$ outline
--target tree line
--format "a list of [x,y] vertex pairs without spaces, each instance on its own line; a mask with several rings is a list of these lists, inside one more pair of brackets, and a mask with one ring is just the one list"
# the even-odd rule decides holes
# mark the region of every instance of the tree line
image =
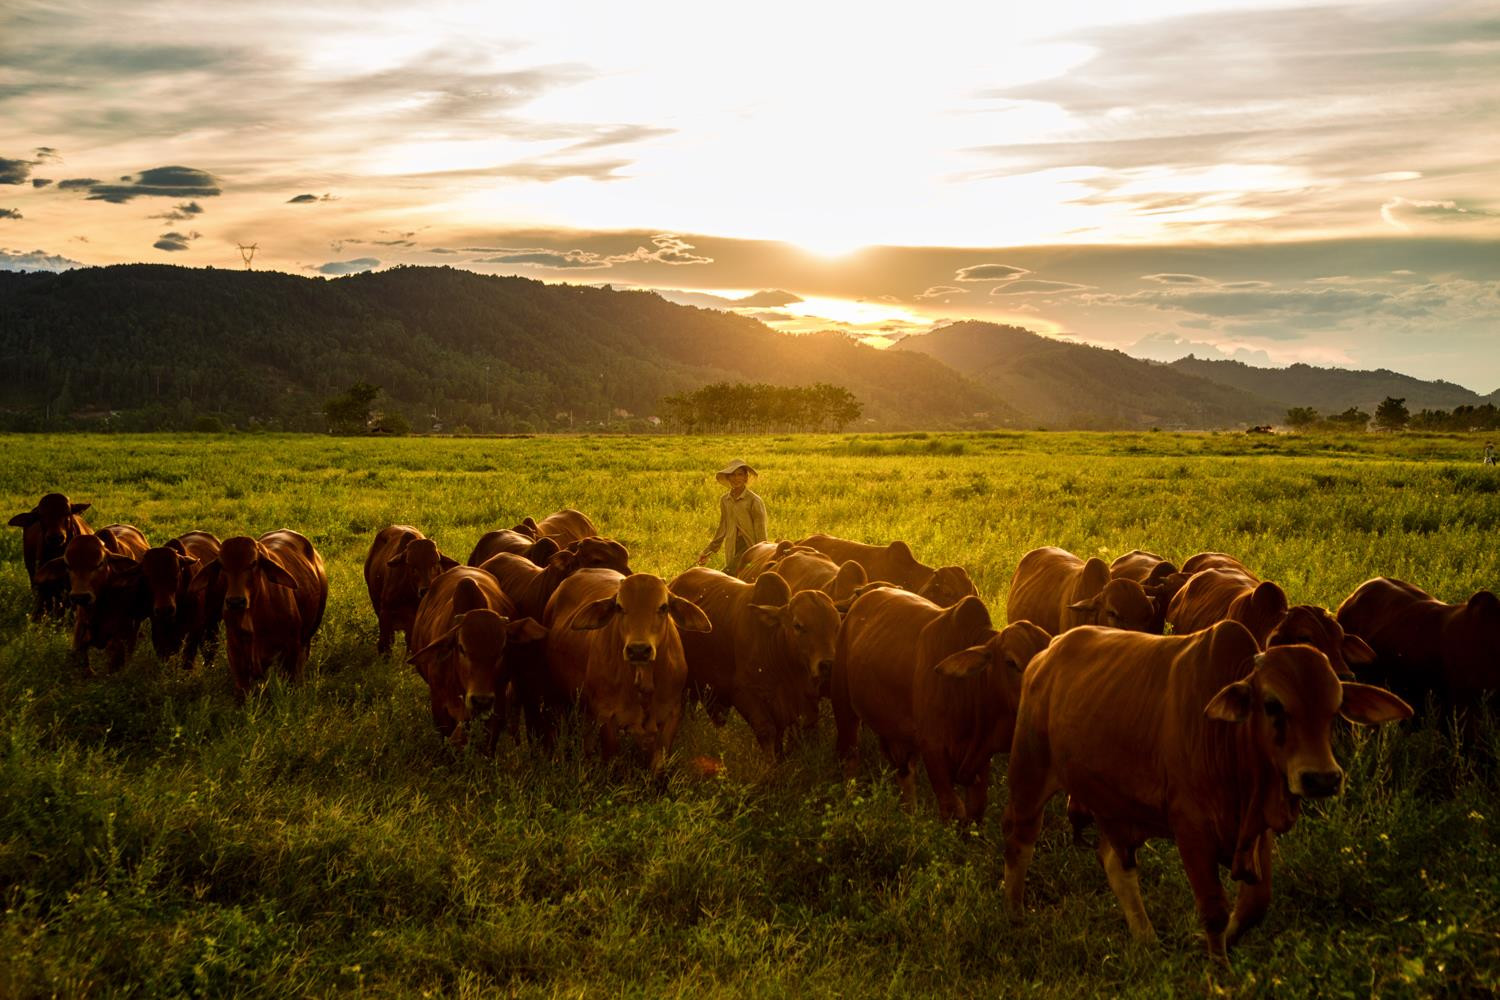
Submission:
[[1322,415],[1313,407],[1294,407],[1286,410],[1286,424],[1297,430],[1321,430],[1363,431],[1373,425],[1376,430],[1393,431],[1408,429],[1438,431],[1500,430],[1500,409],[1493,404],[1461,405],[1451,410],[1423,409],[1413,415],[1405,404],[1405,398],[1387,397],[1376,407],[1374,414],[1352,407],[1335,414]]
[[668,428],[693,433],[744,433],[838,431],[858,419],[863,411],[862,403],[847,389],[827,382],[803,387],[789,387],[764,384],[717,382],[691,392],[667,396],[661,402],[662,418]]

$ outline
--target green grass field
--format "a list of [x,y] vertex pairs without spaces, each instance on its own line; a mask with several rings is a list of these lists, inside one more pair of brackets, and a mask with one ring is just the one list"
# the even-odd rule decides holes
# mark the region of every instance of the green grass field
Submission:
[[1474,750],[1429,731],[1358,732],[1339,739],[1350,787],[1342,799],[1311,805],[1278,849],[1272,912],[1218,970],[1202,954],[1190,892],[1169,842],[1141,852],[1143,894],[1163,943],[1136,947],[1092,852],[1074,848],[1057,800],[1029,875],[1029,920],[1011,925],[999,898],[1001,779],[982,830],[961,833],[936,822],[929,790],[908,816],[867,740],[861,781],[846,787],[832,758],[831,720],[779,765],[765,763],[738,717],[720,732],[691,712],[677,751],[723,759],[715,779],[674,768],[664,784],[579,754],[575,731],[556,760],[504,740],[496,758],[449,750],[431,726],[423,683],[398,657],[380,658],[360,569],[373,532],[392,521],[417,525],[461,561],[482,532],[573,505],[630,548],[634,567],[669,577],[688,566],[716,523],[713,471],[735,456],[757,466],[775,538],[825,531],[873,541],[904,537],[927,563],[967,565],[998,623],[1018,557],[1044,543],[1107,558],[1140,546],[1179,560],[1205,548],[1233,552],[1299,601],[1334,606],[1361,581],[1378,573],[1405,578],[1452,602],[1500,585],[1500,471],[1478,466],[1482,442],[1467,436],[1247,437],[1233,434],[985,434],[742,438],[338,439],[307,437],[5,437],[0,452],[0,495],[15,514],[52,489],[93,503],[89,523],[133,522],[158,543],[194,527],[227,536],[292,526],[311,537],[328,563],[332,599],[303,685],[274,680],[239,708],[224,663],[190,673],[156,664],[147,640],[120,674],[88,677],[68,665],[65,630],[26,623],[29,599],[16,528],[0,538],[0,996],[866,996],[1475,995],[1500,989],[1500,779],[1477,772]]

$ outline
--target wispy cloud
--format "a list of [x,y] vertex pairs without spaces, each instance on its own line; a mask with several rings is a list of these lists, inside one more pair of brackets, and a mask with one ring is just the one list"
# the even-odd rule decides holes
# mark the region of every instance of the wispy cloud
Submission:
[[328,262],[314,268],[318,273],[330,276],[342,276],[372,270],[381,265],[381,260],[374,258],[357,258],[352,260]]
[[203,214],[204,210],[197,202],[188,202],[179,205],[169,211],[155,215],[149,216],[149,218],[170,221],[184,221]]
[[0,248],[0,270],[11,271],[29,271],[33,270],[60,271],[82,266],[79,262],[56,254],[51,254],[42,250],[35,250],[28,252],[5,248]]
[[[620,254],[606,254],[580,249],[560,250],[548,248],[466,248],[492,255],[474,259],[473,263],[533,266],[559,270],[608,268],[619,264],[659,262],[671,265],[712,264],[712,258],[693,253],[694,245],[673,235],[663,234],[652,238],[652,248],[638,247],[633,252]],[[742,303],[784,305],[795,299],[772,303]]]
[[217,179],[205,171],[183,166],[166,166],[142,170],[139,174],[122,176],[119,183],[107,183],[91,178],[77,178],[64,180],[58,185],[61,190],[87,190],[87,199],[122,204],[139,197],[213,197],[221,194]]
[[981,264],[960,268],[955,274],[956,280],[964,282],[995,281],[1011,280],[1025,274],[1031,273],[1029,269],[1005,264]]
[[6,219],[19,220],[23,218],[22,213],[17,210],[0,208],[0,219]]
[[185,234],[172,231],[162,234],[152,246],[156,249],[172,252],[188,251],[191,242],[201,238],[201,234],[195,231]]
[[1061,281],[1033,279],[1017,279],[998,285],[990,290],[990,296],[1049,294],[1061,294],[1085,290],[1089,286]]

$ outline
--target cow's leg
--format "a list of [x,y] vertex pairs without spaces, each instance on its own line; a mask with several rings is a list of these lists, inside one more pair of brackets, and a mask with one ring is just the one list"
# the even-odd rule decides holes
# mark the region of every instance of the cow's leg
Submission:
[[601,759],[607,762],[612,759],[619,749],[620,742],[618,729],[613,721],[606,721],[600,724],[600,749]]
[[982,826],[983,818],[987,807],[988,791],[990,783],[990,769],[988,762],[976,774],[969,786],[967,792],[967,819],[977,826]]
[[377,653],[383,656],[389,653],[393,645],[394,639],[394,626],[390,618],[382,613],[378,618],[378,628]]
[[1001,828],[1005,839],[1005,861],[1004,880],[1007,910],[1014,921],[1024,916],[1024,881],[1041,827],[1043,807],[1059,787],[1050,765],[1050,752],[1044,738],[1018,730],[1011,754],[1008,769],[1008,798]]
[[859,765],[858,756],[858,742],[860,721],[846,697],[838,697],[837,692],[832,700],[836,731],[835,753],[837,759],[842,762],[845,779],[852,780],[857,777]]
[[430,691],[430,700],[431,716],[436,727],[442,736],[449,739],[454,737],[457,726],[457,720],[448,712],[439,695],[436,691]]
[[1194,894],[1198,914],[1205,933],[1205,942],[1210,958],[1217,962],[1228,964],[1225,946],[1225,930],[1230,920],[1224,890],[1219,878],[1216,847],[1212,831],[1200,831],[1194,830],[1175,837],[1184,868]]
[[1156,934],[1147,914],[1140,891],[1138,871],[1134,848],[1118,848],[1101,829],[1097,852],[1111,887],[1119,902],[1133,937],[1143,943],[1156,942]]
[[940,820],[945,822],[957,819],[961,822],[965,819],[965,810],[956,793],[950,769],[944,756],[941,751],[928,749],[923,752],[923,759],[928,778],[936,797]]
[[1072,840],[1075,847],[1089,847],[1085,831],[1094,822],[1094,817],[1087,807],[1070,794],[1067,799],[1066,811],[1068,819],[1072,828]]
[[1268,909],[1272,897],[1271,858],[1271,849],[1274,842],[1274,833],[1268,829],[1262,834],[1256,847],[1260,877],[1257,883],[1241,882],[1237,891],[1234,909],[1225,934],[1226,947],[1234,946],[1243,934],[1260,923]]

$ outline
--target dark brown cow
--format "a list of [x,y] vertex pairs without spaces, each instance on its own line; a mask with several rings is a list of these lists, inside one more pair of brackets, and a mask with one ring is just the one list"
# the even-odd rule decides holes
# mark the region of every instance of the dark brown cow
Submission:
[[775,571],[763,572],[753,585],[710,568],[691,568],[671,581],[669,591],[699,606],[713,626],[707,633],[684,632],[682,639],[688,667],[688,685],[701,698],[714,723],[723,726],[731,706],[747,721],[762,750],[776,760],[782,755],[784,734],[799,720],[824,677],[831,672],[840,619],[830,597],[812,589],[795,594]]
[[1285,593],[1275,582],[1254,580],[1250,575],[1233,569],[1206,569],[1195,573],[1174,597],[1166,615],[1175,635],[1199,632],[1222,620],[1230,620],[1245,625],[1262,649],[1281,645],[1308,644],[1320,650],[1330,661],[1338,677],[1354,680],[1350,665],[1373,662],[1376,654],[1362,638],[1346,631],[1328,610],[1312,605],[1289,606]]
[[515,604],[517,615],[541,621],[550,597],[563,580],[581,567],[577,565],[577,554],[565,550],[554,554],[545,567],[538,567],[528,559],[513,553],[500,553],[485,562],[480,568],[494,578],[502,591]]
[[1435,695],[1440,711],[1473,709],[1500,686],[1500,600],[1491,591],[1478,591],[1462,604],[1446,604],[1408,582],[1379,576],[1360,585],[1338,608],[1337,617],[1342,626],[1366,639],[1375,655],[1368,677],[1386,685],[1420,709],[1430,692]]
[[571,574],[555,591],[546,610],[548,667],[554,691],[582,704],[601,730],[601,752],[607,760],[618,750],[620,731],[635,734],[654,771],[662,769],[681,721],[687,672],[679,631],[707,631],[713,627],[699,607],[669,592],[665,581],[653,575],[639,573],[626,577],[612,570],[590,569]]
[[468,566],[478,567],[495,555],[505,552],[521,555],[539,566],[544,565],[561,547],[555,539],[548,538],[544,539],[512,529],[501,529],[486,533],[479,540],[466,562]]
[[531,617],[517,617],[515,607],[488,573],[471,567],[454,567],[437,576],[424,594],[408,637],[413,651],[408,658],[429,687],[431,715],[440,733],[459,747],[467,741],[471,722],[488,713],[486,749],[492,750],[505,717],[505,691],[527,647],[541,643],[547,631]]
[[538,536],[553,538],[560,546],[565,548],[572,543],[582,539],[597,536],[598,532],[590,519],[582,512],[568,508],[550,514],[535,524]]
[[1167,610],[1173,597],[1189,579],[1190,575],[1179,571],[1173,563],[1156,554],[1142,550],[1134,550],[1115,559],[1110,565],[1110,579],[1132,580],[1140,584],[1143,590],[1153,603],[1154,611],[1151,626],[1145,630],[1153,634],[1164,633]]
[[149,596],[152,644],[158,657],[164,661],[182,651],[182,668],[190,670],[201,650],[205,664],[212,664],[217,648],[219,623],[222,613],[222,595],[213,595],[204,590],[193,594],[189,589],[193,577],[203,564],[217,557],[221,542],[209,532],[191,531],[143,554],[140,559],[142,585]]
[[410,634],[420,600],[434,579],[443,572],[458,565],[456,560],[442,554],[434,541],[425,537],[418,529],[407,525],[390,525],[380,530],[373,541],[364,565],[364,575],[369,596],[378,621],[377,653],[384,654],[390,652],[396,630],[405,633],[408,652],[412,647]]
[[863,568],[869,581],[885,581],[927,598],[944,607],[951,606],[966,596],[977,595],[977,589],[966,570],[959,566],[932,568],[918,562],[906,542],[898,540],[882,547],[851,541],[824,534],[814,534],[795,543],[800,547],[808,547],[823,553],[839,563],[853,560]]
[[1132,631],[1149,631],[1157,618],[1157,608],[1140,584],[1126,579],[1111,580],[1108,566],[1097,557],[1084,560],[1060,547],[1042,547],[1026,553],[1020,561],[1011,581],[1007,605],[1008,622],[1030,621],[1054,636],[1082,625],[1101,625]]
[[[951,654],[937,662],[916,669],[912,694],[917,743],[937,800],[940,818],[981,822],[986,808],[992,758],[998,753],[1010,752],[1023,674],[1031,659],[1049,644],[1051,636],[1030,622],[1020,621],[992,634],[986,641]],[[967,788],[965,801],[959,799],[954,785]]]
[[826,594],[837,604],[847,605],[853,598],[855,591],[868,582],[864,568],[852,559],[840,564],[816,550],[803,551],[797,550],[789,553],[776,562],[773,568],[787,582],[793,593],[805,590],[816,590]]
[[321,623],[328,597],[328,582],[322,559],[306,536],[289,529],[279,529],[255,538],[241,536],[225,540],[217,557],[204,563],[190,585],[190,592],[218,589],[224,594],[224,623],[230,672],[241,701],[253,685],[264,677],[277,659],[295,681],[302,677],[313,636]]
[[[1008,772],[1009,799],[1005,813],[1005,887],[1009,909],[1016,919],[1022,914],[1025,876],[1039,832],[1044,804],[1060,789],[1087,806],[1099,825],[1098,854],[1135,937],[1148,941],[1156,938],[1140,895],[1135,852],[1151,837],[1174,839],[1195,897],[1210,956],[1223,962],[1226,948],[1262,919],[1270,902],[1272,839],[1295,823],[1303,797],[1323,798],[1339,793],[1345,778],[1330,750],[1330,728],[1335,714],[1367,726],[1410,716],[1410,707],[1382,689],[1338,680],[1325,656],[1309,646],[1279,646],[1261,653],[1249,631],[1237,622],[1223,622],[1200,634],[1160,637],[1087,627],[1060,636],[1032,662],[1025,675]],[[1217,869],[1222,865],[1242,883],[1231,919]]]
[[858,770],[858,736],[861,723],[877,735],[884,754],[895,769],[904,804],[909,807],[915,802],[915,779],[911,769],[918,752],[918,737],[913,706],[913,689],[916,672],[932,668],[950,655],[987,642],[994,633],[988,611],[977,597],[965,598],[947,610],[913,593],[891,587],[877,587],[859,596],[850,608],[839,633],[831,684],[831,697],[837,730],[836,755],[843,762],[846,777],[853,778]]
[[1182,564],[1181,571],[1189,576],[1206,569],[1220,569],[1240,572],[1258,583],[1261,579],[1252,572],[1237,558],[1221,552],[1201,552],[1190,557]]
[[50,493],[41,497],[32,510],[15,515],[8,522],[9,526],[23,528],[22,551],[24,564],[33,587],[34,603],[31,620],[40,620],[46,613],[60,613],[66,605],[65,587],[57,583],[39,587],[36,583],[36,573],[41,566],[62,556],[67,543],[77,536],[91,534],[92,530],[78,515],[91,507],[90,503],[72,503],[64,494]]
[[565,550],[573,554],[576,569],[612,569],[626,576],[631,575],[632,571],[628,563],[629,553],[623,544],[613,539],[596,536],[590,536],[575,541],[565,546]]
[[98,533],[76,535],[65,544],[63,555],[38,568],[35,582],[44,587],[64,586],[75,612],[72,652],[75,662],[87,669],[89,648],[106,649],[109,671],[118,670],[135,650],[141,623],[150,615],[150,605],[141,588],[139,559],[150,547],[144,535],[132,525],[116,524],[100,529]]

